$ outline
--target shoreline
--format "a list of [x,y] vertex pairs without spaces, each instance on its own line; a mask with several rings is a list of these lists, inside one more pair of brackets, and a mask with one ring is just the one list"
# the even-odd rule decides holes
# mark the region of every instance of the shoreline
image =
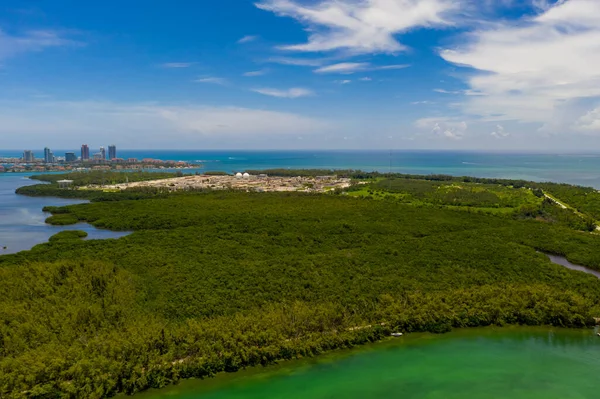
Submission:
[[[250,379],[262,380],[288,376],[295,372],[304,371],[320,365],[332,364],[372,353],[389,350],[419,348],[432,344],[436,345],[459,339],[474,339],[528,335],[535,335],[551,337],[559,336],[571,339],[588,339],[592,342],[600,342],[595,333],[587,328],[578,329],[549,326],[536,326],[509,325],[505,326],[472,327],[455,329],[450,332],[442,334],[436,334],[425,332],[407,334],[399,338],[387,337],[378,341],[366,343],[355,347],[334,349],[314,356],[280,360],[272,364],[261,366],[249,366],[235,372],[220,372],[213,376],[201,378],[187,378],[163,388],[153,388],[132,395],[140,399],[155,399],[164,395],[193,394],[198,390],[208,394],[226,385]],[[125,394],[117,394],[116,398],[124,399],[129,396]]]

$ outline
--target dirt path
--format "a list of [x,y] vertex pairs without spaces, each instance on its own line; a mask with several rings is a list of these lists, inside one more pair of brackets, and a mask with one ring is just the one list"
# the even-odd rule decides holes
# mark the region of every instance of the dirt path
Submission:
[[544,192],[544,196],[554,202],[558,205],[563,209],[567,209],[570,208],[555,198],[545,193]]

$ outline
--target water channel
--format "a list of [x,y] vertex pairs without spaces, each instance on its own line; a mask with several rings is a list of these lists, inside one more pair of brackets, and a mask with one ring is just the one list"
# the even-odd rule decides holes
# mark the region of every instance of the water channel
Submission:
[[566,258],[559,256],[547,254],[547,255],[551,262],[565,267],[569,269],[582,272],[593,275],[600,279],[600,272],[589,268],[571,263]]
[[40,183],[29,179],[23,174],[1,173],[0,178],[0,255],[12,253],[30,249],[34,246],[48,241],[51,236],[63,230],[81,230],[88,233],[87,239],[96,239],[119,238],[130,233],[125,232],[115,232],[107,230],[98,229],[87,223],[81,223],[70,226],[52,226],[45,223],[45,219],[50,215],[41,211],[46,206],[61,206],[87,202],[82,200],[65,199],[49,197],[28,197],[14,194],[18,187]]

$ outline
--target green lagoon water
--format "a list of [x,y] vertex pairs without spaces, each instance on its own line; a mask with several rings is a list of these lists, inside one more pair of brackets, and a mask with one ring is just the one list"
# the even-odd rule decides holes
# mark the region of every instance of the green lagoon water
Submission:
[[495,399],[500,398],[525,399],[554,399],[597,398],[600,392],[600,338],[592,331],[510,328],[506,329],[481,329],[465,330],[444,335],[417,334],[349,351],[340,351],[314,359],[285,362],[278,366],[251,369],[231,374],[222,374],[213,379],[184,381],[178,385],[137,395],[139,399],[171,398],[176,399],[307,399],[345,399],[364,398],[443,399],[460,398]]

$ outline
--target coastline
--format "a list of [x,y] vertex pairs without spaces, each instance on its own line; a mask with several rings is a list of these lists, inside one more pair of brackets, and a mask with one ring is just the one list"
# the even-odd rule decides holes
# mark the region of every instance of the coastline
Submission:
[[[456,176],[466,175],[493,178],[503,178],[520,179],[540,182],[545,181],[559,182],[600,188],[600,155],[592,154],[528,152],[436,151],[402,150],[303,150],[262,151],[258,150],[193,150],[188,151],[164,150],[122,150],[124,157],[165,159],[172,159],[188,162],[202,161],[203,171],[222,170],[230,173],[252,169],[288,168],[293,169],[357,169],[373,171],[414,174],[446,174]],[[7,155],[19,156],[20,152],[15,152]]]
[[[149,390],[135,394],[134,397],[141,399],[157,399],[165,396],[182,397],[194,396],[202,394],[211,395],[218,391],[238,386],[254,389],[252,384],[266,384],[274,380],[284,380],[296,376],[309,373],[315,369],[321,369],[325,372],[330,371],[329,365],[339,368],[349,363],[357,363],[361,357],[376,356],[381,352],[400,351],[399,354],[412,350],[422,351],[427,346],[443,346],[448,342],[459,340],[479,340],[486,339],[497,341],[508,339],[530,339],[534,336],[558,346],[568,345],[572,342],[586,341],[591,345],[600,344],[594,333],[583,329],[571,329],[548,326],[526,326],[512,325],[499,327],[498,326],[476,327],[457,329],[445,334],[417,333],[405,335],[400,338],[387,337],[379,341],[368,343],[352,348],[334,349],[314,357],[301,358],[289,360],[282,360],[270,365],[248,367],[233,373],[222,372],[207,378],[190,378],[164,388]],[[116,398],[126,398],[123,393]],[[399,361],[407,361],[399,356]]]

